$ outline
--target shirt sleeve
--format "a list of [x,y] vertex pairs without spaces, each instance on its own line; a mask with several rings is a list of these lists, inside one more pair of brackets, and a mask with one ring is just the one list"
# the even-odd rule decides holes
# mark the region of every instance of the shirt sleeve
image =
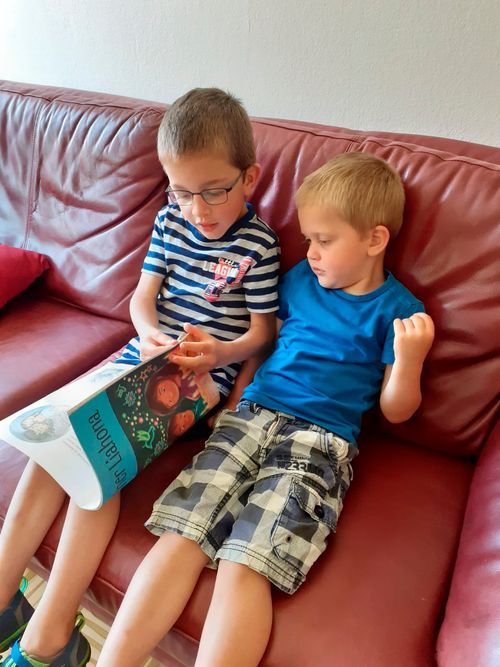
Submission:
[[285,274],[281,276],[278,287],[279,301],[279,305],[277,315],[278,319],[284,321],[288,317],[289,309],[289,292],[291,280],[290,277],[291,269],[285,273]]
[[[393,320],[391,320],[388,325],[387,332],[382,353],[381,362],[387,365],[391,365],[395,362],[394,351],[394,333]],[[405,305],[401,308],[399,313],[394,316],[394,320],[398,317],[402,319],[410,317],[414,314],[420,312],[425,312],[424,304],[419,301],[416,301]]]
[[160,220],[159,215],[157,215],[155,221],[150,245],[142,267],[142,272],[155,275],[161,275],[163,278],[166,274],[166,270],[165,248],[163,224]]
[[275,312],[278,308],[278,285],[280,261],[280,251],[277,239],[252,267],[245,276],[243,282],[245,293],[246,305],[249,312],[262,313]]

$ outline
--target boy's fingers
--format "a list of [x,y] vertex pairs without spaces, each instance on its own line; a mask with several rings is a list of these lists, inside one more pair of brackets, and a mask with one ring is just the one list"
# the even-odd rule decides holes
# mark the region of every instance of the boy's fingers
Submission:
[[184,326],[184,331],[190,335],[190,336],[196,340],[201,340],[206,339],[208,335],[203,330],[196,326],[189,323],[185,323]]
[[434,323],[431,317],[425,313],[421,313],[421,318],[424,322],[426,330],[427,330],[434,335],[435,327],[434,328]]
[[425,323],[423,319],[414,315],[410,319],[413,328],[417,333],[421,333],[424,331],[425,327]]
[[205,343],[199,342],[183,342],[180,346],[181,351],[189,356],[191,355],[196,356],[201,355],[207,351],[207,347]]
[[200,355],[194,357],[190,357],[179,355],[172,355],[170,359],[172,362],[184,368],[195,370],[199,368],[205,362],[202,356]]
[[425,313],[416,313],[412,318],[416,329],[419,333],[423,334],[427,334],[434,337],[434,324],[432,318]]
[[410,317],[411,320],[414,324],[416,326],[420,326],[420,327],[425,325],[426,318],[425,318],[423,313],[416,313]]
[[401,319],[397,318],[398,319],[395,319],[393,323],[394,331],[395,335],[401,334],[404,333],[404,327],[403,323]]
[[406,332],[409,333],[415,330],[415,324],[411,317],[410,318],[406,318],[403,320],[403,324]]
[[192,357],[188,357],[183,355],[176,354],[172,354],[169,356],[169,360],[174,363],[178,365],[183,367],[188,366]]

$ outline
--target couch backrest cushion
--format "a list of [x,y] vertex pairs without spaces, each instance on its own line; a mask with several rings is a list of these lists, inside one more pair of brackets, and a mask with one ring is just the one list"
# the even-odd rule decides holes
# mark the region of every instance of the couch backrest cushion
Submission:
[[387,252],[387,265],[425,304],[437,327],[436,340],[426,364],[424,379],[424,398],[422,408],[410,422],[396,426],[382,422],[384,430],[433,449],[465,455],[476,453],[493,426],[498,412],[498,394],[500,371],[500,337],[497,332],[500,315],[500,276],[498,256],[500,245],[500,166],[408,143],[328,131],[324,127],[271,123],[257,120],[255,124],[258,156],[264,168],[255,195],[256,206],[263,218],[270,221],[279,233],[283,252],[283,268],[287,269],[305,256],[305,247],[301,240],[292,195],[305,176],[336,154],[347,151],[371,152],[387,160],[402,174],[407,197],[404,225],[400,234]]
[[36,250],[50,256],[53,265],[44,278],[47,291],[53,296],[94,313],[128,320],[128,300],[137,282],[152,230],[155,214],[165,200],[166,179],[156,156],[156,134],[163,110],[123,99],[113,105],[113,99],[103,96],[51,89],[12,93],[0,90],[0,131],[11,139],[2,143],[2,161],[0,187],[0,242]]
[[403,176],[407,196],[404,226],[387,255],[387,265],[412,290],[421,298],[437,325],[436,339],[426,365],[422,408],[412,420],[397,426],[386,424],[386,429],[412,441],[445,451],[466,454],[477,452],[486,437],[493,428],[498,415],[500,380],[500,336],[498,332],[500,320],[500,166],[407,144],[381,139],[366,139],[359,150],[373,153],[389,161]]
[[[367,137],[365,133],[303,123],[254,119],[253,126],[262,174],[253,197],[258,212],[280,233],[284,271],[306,255],[301,238],[292,196],[305,176],[336,154],[356,150],[372,152],[385,158],[401,172],[408,195],[403,231],[388,252],[387,265],[424,303],[437,324],[437,339],[426,365],[423,408],[411,422],[396,427],[385,424],[385,429],[430,448],[461,454],[476,453],[496,418],[499,369],[498,330],[500,300],[497,256],[500,243],[500,149],[469,144],[466,153],[470,156],[491,156],[492,164],[432,148],[439,145],[458,151],[464,142],[413,137],[420,145],[398,141],[393,137]],[[23,246],[47,254],[53,263],[45,278],[47,290],[56,297],[98,314],[127,319],[128,299],[135,286],[150,237],[154,216],[164,201],[165,179],[156,156],[156,133],[165,105],[102,94],[0,82],[0,137],[0,172],[0,243]]]

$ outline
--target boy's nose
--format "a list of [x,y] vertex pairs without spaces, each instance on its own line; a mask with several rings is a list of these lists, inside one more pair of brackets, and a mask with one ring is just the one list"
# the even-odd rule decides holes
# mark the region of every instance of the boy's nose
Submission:
[[208,208],[208,204],[204,200],[200,194],[195,194],[192,201],[191,210],[194,217],[202,217],[207,212]]
[[310,244],[307,251],[307,258],[310,259],[317,259],[319,258],[319,254],[318,249],[313,246],[313,244]]

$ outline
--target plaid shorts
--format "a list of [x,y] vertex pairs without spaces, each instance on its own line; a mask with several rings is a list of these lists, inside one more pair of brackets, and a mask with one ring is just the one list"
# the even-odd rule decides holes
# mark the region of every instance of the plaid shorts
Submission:
[[170,531],[196,541],[212,561],[212,567],[220,559],[241,563],[261,573],[284,592],[293,593],[304,580],[311,566],[325,549],[328,536],[336,527],[345,494],[352,479],[351,461],[357,453],[356,446],[320,427],[286,414],[269,410],[245,400],[233,411],[223,411],[205,447],[168,487],[154,505],[152,514],[145,525],[155,536]]

